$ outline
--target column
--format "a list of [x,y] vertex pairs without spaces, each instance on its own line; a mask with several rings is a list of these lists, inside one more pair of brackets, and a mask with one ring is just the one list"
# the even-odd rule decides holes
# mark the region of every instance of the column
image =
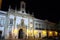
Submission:
[[34,36],[34,17],[32,18],[33,20],[33,38]]
[[[28,25],[27,30],[28,32],[29,24],[29,16],[28,18]],[[27,38],[28,40],[28,36],[29,36],[27,31]]]
[[14,22],[13,33],[14,39],[15,37],[16,36],[14,30],[15,32],[16,26],[15,27],[16,23],[16,16],[14,14],[15,18],[14,16]]
[[8,13],[6,16],[6,20],[4,29],[4,33],[5,39],[7,39],[8,33],[7,34],[8,31],[9,19],[8,15],[9,17]]

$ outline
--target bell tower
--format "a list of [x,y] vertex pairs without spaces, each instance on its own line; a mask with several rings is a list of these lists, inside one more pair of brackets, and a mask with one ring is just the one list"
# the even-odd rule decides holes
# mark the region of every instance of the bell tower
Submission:
[[23,1],[21,1],[20,11],[23,13],[27,12],[25,11],[25,7],[26,3]]

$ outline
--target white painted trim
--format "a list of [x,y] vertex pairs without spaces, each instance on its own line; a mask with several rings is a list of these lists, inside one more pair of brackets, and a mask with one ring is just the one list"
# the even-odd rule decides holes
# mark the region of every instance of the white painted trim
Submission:
[[0,10],[1,13],[3,13],[7,14],[7,12],[3,11]]

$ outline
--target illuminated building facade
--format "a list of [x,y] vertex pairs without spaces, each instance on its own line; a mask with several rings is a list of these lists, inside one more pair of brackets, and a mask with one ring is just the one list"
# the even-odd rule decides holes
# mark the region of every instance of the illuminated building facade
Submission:
[[[18,38],[16,39],[20,38],[20,34],[22,37],[23,38],[27,37],[28,39],[29,36],[42,37],[46,36],[47,34],[46,30],[47,26],[46,22],[47,23],[49,23],[48,26],[48,30],[50,28],[51,29],[50,25],[51,26],[50,24],[52,24],[52,28],[54,28],[55,23],[51,23],[45,20],[36,19],[33,15],[31,15],[28,13],[26,13],[25,6],[26,5],[24,1],[23,2],[22,0],[21,5],[20,11],[18,11],[15,9],[16,10],[11,9],[11,8],[10,6],[8,12],[0,11],[0,27],[1,35],[5,37],[6,38],[8,38],[10,35],[9,36],[10,32],[13,38]],[[44,29],[44,30],[43,31],[43,29]],[[50,33],[51,35],[51,32]],[[57,34],[57,33],[56,32],[56,34]]]

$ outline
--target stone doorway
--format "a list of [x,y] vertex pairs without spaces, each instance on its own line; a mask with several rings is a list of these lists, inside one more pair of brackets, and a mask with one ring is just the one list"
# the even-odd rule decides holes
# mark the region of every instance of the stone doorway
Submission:
[[18,33],[18,39],[23,39],[24,35],[23,29],[20,29]]
[[39,38],[41,38],[41,33],[39,33]]

